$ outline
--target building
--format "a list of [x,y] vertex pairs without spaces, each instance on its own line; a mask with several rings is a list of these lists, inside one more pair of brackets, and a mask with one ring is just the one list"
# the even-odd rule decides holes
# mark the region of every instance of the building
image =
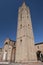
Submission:
[[35,44],[36,53],[37,57],[37,60],[39,60],[43,61],[43,42]]
[[[38,60],[36,58],[36,53],[34,45],[34,40],[33,33],[31,20],[30,11],[29,7],[26,6],[25,2],[24,2],[21,7],[20,6],[18,13],[19,11],[18,16],[18,20],[17,33],[16,46],[16,53],[15,62],[23,62],[34,61]],[[19,50],[19,51],[18,52],[18,50]],[[33,55],[33,53],[34,53],[34,54]]]
[[11,40],[8,38],[7,38],[4,43],[4,47],[1,49],[0,50],[0,61],[7,61],[12,62],[10,61],[14,62],[15,60],[15,52],[16,48],[15,41]]
[[2,48],[0,48],[0,62],[2,61],[5,62],[3,61],[7,62],[5,61],[14,62],[22,62],[35,61],[41,61],[39,60],[43,61],[43,43],[35,44],[34,43],[34,38],[33,34],[32,25],[30,13],[30,9],[27,7],[25,3],[24,2],[20,8],[19,7],[18,16],[18,20],[17,33],[17,37],[16,41],[10,40],[12,39],[7,38],[4,43],[4,47]]

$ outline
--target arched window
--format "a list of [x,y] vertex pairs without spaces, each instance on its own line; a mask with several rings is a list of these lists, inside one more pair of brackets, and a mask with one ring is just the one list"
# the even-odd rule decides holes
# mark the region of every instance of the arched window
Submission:
[[7,42],[4,44],[9,44]]

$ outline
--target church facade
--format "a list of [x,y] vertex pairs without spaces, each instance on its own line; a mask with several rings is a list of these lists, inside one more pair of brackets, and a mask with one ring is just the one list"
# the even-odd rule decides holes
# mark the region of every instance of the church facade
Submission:
[[1,61],[6,62],[22,62],[35,61],[43,61],[43,43],[41,43],[35,44],[34,41],[33,31],[32,26],[31,18],[29,6],[28,8],[24,2],[20,8],[19,6],[18,17],[18,21],[17,30],[17,34],[16,41],[11,40],[8,38],[6,39],[4,43],[4,47],[2,48],[0,48],[0,62],[3,62]]

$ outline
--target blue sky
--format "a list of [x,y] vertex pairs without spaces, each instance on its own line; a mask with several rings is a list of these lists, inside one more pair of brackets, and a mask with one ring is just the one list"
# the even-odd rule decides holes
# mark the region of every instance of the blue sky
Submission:
[[[4,42],[6,38],[9,38],[13,40],[16,40],[16,33],[17,29],[18,15],[18,10],[19,6],[21,6],[23,2],[23,0],[0,0],[0,47],[3,47]],[[43,42],[43,0],[24,0],[26,4],[30,9],[31,18],[33,27],[34,39],[35,43],[42,42]]]

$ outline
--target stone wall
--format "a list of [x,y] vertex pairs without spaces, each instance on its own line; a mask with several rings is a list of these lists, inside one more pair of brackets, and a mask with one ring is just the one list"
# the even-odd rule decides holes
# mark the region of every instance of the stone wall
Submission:
[[42,42],[40,43],[35,44],[36,52],[39,51],[41,51],[43,55],[43,42]]
[[[7,58],[7,61],[15,62],[15,55],[16,55],[16,42],[12,41],[12,40],[10,40],[8,41],[8,39],[5,40],[5,42],[4,42],[4,47],[3,48],[0,48],[0,62],[3,61],[4,52],[6,51],[8,52],[8,56],[6,57]],[[35,49],[37,54],[37,51],[41,51],[41,53],[43,54],[43,43],[38,43],[38,44],[35,44]],[[8,44],[6,42],[8,42]],[[8,59],[9,56],[9,59]],[[18,51],[20,51],[18,50]],[[6,44],[5,44],[6,43]]]

